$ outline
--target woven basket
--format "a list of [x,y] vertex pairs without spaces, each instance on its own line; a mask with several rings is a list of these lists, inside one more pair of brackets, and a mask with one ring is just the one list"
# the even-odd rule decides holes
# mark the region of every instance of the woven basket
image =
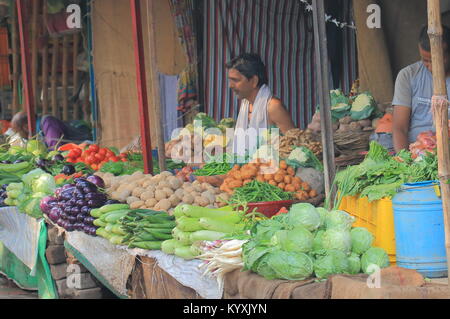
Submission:
[[368,131],[358,131],[336,132],[334,134],[334,142],[338,151],[343,155],[353,155],[365,151],[369,150],[370,137],[374,131],[372,130]]

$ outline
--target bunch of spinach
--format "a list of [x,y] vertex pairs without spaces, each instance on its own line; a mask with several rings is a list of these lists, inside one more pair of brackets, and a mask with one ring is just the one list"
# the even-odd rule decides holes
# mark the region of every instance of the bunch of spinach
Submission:
[[370,202],[384,198],[393,198],[402,184],[433,180],[437,180],[437,158],[435,154],[428,153],[418,161],[413,161],[410,152],[406,151],[401,151],[394,157],[389,155],[389,151],[376,142],[371,142],[369,151],[364,161],[360,164],[355,166],[351,166],[337,174],[335,180],[335,184],[338,188],[338,192],[334,199],[334,207],[339,207],[343,197],[350,196],[368,197]]

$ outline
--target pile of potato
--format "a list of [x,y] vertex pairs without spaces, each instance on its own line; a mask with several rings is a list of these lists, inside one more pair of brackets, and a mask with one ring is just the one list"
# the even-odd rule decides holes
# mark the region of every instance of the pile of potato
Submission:
[[107,194],[113,199],[129,204],[131,209],[151,209],[157,211],[164,211],[172,214],[175,207],[180,204],[190,204],[198,206],[213,208],[222,207],[226,205],[224,202],[230,198],[230,195],[209,184],[196,181],[192,183],[184,182],[169,172],[164,172],[154,176],[137,172],[132,175],[116,176],[112,174],[108,173],[97,172],[96,174],[104,180]]

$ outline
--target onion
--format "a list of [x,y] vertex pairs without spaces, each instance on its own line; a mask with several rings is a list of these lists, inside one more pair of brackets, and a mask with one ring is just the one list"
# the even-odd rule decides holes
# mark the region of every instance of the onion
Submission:
[[58,219],[56,223],[57,223],[58,226],[63,227],[64,223],[64,220],[60,218],[61,219]]

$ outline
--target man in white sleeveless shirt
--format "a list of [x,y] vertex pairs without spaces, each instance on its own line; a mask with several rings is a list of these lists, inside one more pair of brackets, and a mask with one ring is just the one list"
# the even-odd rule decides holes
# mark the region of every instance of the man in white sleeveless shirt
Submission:
[[[424,26],[421,31],[419,41],[419,53],[422,60],[406,67],[399,72],[395,85],[395,92],[392,104],[394,108],[393,133],[393,139],[395,151],[398,152],[403,149],[408,150],[410,144],[415,142],[420,133],[426,131],[435,131],[431,109],[431,100],[433,93],[433,88],[432,67],[430,43],[429,37],[427,33],[427,26]],[[449,53],[450,47],[450,29],[443,25],[443,38],[444,64],[446,75],[446,81],[447,91],[450,92],[450,57]]]
[[[290,115],[284,107],[280,99],[273,97],[271,91],[267,85],[268,83],[265,66],[260,57],[256,54],[245,53],[231,60],[227,65],[228,70],[229,86],[238,97],[241,102],[238,119],[236,125],[236,133],[241,129],[246,130],[250,128],[257,130],[270,128],[270,126],[276,126],[283,134],[295,127]],[[238,134],[235,134],[235,141],[239,138]],[[235,148],[235,152],[242,151]]]

